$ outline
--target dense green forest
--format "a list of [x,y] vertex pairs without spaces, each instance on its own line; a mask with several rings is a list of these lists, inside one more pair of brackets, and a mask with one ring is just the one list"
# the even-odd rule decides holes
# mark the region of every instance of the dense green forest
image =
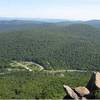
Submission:
[[[67,95],[66,94],[63,88],[63,84],[68,84],[66,85],[74,86],[74,87],[79,85],[83,86],[87,83],[89,79],[91,74],[89,73],[85,73],[85,76],[84,73],[68,73],[64,73],[64,77],[61,77],[60,73],[56,73],[55,75],[51,74],[43,73],[45,72],[37,73],[32,73],[25,71],[23,72],[17,72],[9,74],[4,75],[0,75],[0,99],[42,99],[40,98],[45,99],[58,99],[58,98],[60,99],[65,98],[63,97]],[[80,78],[79,76],[80,74]]]
[[32,61],[44,66],[45,69],[51,69],[49,68],[58,69],[83,69],[96,70],[100,70],[100,32],[99,28],[96,28],[92,26],[85,24],[76,24],[70,25],[64,26],[66,25],[60,25],[48,23],[40,23],[36,24],[26,24],[16,25],[10,28],[8,26],[8,29],[5,28],[6,31],[5,31],[1,29],[0,36],[0,68],[9,67],[9,64],[8,64],[11,60],[20,61]]
[[[72,24],[72,22],[66,23],[67,22],[57,23],[51,23],[24,21],[7,21],[9,22],[4,21],[0,23],[0,99],[55,99],[63,99],[66,94],[63,88],[64,84],[68,85],[72,87],[81,86],[85,86],[90,78],[91,74],[90,70],[100,70],[100,32],[99,23],[96,23],[96,21],[93,21],[93,23],[89,22],[87,22],[91,24],[84,23],[80,23],[80,22]],[[89,72],[68,72],[67,68],[68,69],[85,70],[89,70]],[[97,98],[100,98],[100,93],[99,91],[96,95]]]

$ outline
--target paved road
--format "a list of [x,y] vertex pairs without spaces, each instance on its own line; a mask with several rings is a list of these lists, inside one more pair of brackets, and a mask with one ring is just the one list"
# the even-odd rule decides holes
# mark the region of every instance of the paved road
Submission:
[[[78,72],[83,73],[88,72],[88,70],[69,70],[71,69],[67,70],[44,70],[44,67],[34,62],[32,62],[33,64],[41,68],[39,69],[45,71],[43,72],[52,73],[58,73],[71,72]],[[20,63],[16,63],[20,66],[21,66],[27,70],[31,72],[32,72],[32,69],[28,67],[26,66],[28,65],[24,65]],[[0,75],[5,74],[7,73],[0,73]],[[94,71],[89,71],[91,72],[96,72]],[[8,72],[9,72],[9,71],[8,70]]]
[[34,62],[32,62],[32,63],[40,68],[40,70],[43,70],[45,68],[39,64],[38,64]]
[[[86,70],[44,70],[45,72],[52,73],[58,73],[71,72],[71,73],[74,72],[84,73],[89,72]],[[94,72],[96,71],[88,71],[90,72]]]
[[33,70],[31,69],[28,67],[26,66],[28,65],[23,65],[23,64],[17,62],[17,66],[18,65],[22,67],[31,72]]
[[[65,70],[68,72],[79,72],[83,73],[88,72],[88,71],[89,70]],[[96,72],[94,71],[89,71],[90,72]]]

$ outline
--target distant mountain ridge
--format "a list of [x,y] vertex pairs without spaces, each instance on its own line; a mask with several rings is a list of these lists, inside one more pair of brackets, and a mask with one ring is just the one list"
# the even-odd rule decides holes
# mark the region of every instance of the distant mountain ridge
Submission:
[[24,24],[42,24],[40,23],[44,24],[42,23],[54,24],[60,26],[67,26],[73,24],[87,24],[97,28],[100,28],[100,20],[90,20],[86,21],[76,20],[77,21],[73,20],[59,19],[49,19],[35,18],[12,18],[4,17],[0,17],[0,25],[3,24],[1,25],[13,24],[17,25]]
[[[87,24],[93,26],[97,28],[100,28],[100,20],[89,20],[87,21],[69,21],[59,22],[59,25],[64,25],[65,27],[65,25],[78,24]],[[57,22],[57,24],[58,24],[58,23]]]
[[84,23],[91,25],[95,27],[100,28],[100,20],[89,20],[91,21],[87,21]]

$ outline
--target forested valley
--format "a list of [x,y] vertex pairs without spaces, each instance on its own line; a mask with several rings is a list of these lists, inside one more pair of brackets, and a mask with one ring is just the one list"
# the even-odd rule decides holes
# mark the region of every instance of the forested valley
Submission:
[[[65,95],[64,89],[63,88],[63,84],[67,84],[71,86],[86,85],[86,84],[89,79],[91,75],[91,71],[100,71],[100,31],[99,24],[87,22],[69,23],[65,22],[51,23],[35,21],[21,21],[14,20],[16,21],[1,21],[0,24],[0,99],[41,99],[39,98],[46,99],[62,99]],[[88,72],[77,72],[77,69],[78,70],[84,70]],[[74,70],[71,72],[67,72],[69,71],[67,70]],[[97,95],[100,97],[100,94]]]
[[[3,66],[3,64],[2,63],[9,60],[24,61],[33,61],[43,66],[47,69],[51,68],[56,69],[56,68],[61,69],[84,69],[95,70],[99,70],[100,62],[100,32],[99,28],[95,28],[92,26],[85,24],[77,24],[66,26],[61,24],[61,25],[46,23],[43,23],[39,24],[35,24],[37,25],[32,24],[26,25],[21,25],[19,28],[17,25],[15,30],[15,26],[13,26],[14,28],[12,29],[8,28],[7,31],[0,32],[0,66],[1,68],[6,67],[7,67],[8,64]],[[3,30],[2,28],[1,31]]]

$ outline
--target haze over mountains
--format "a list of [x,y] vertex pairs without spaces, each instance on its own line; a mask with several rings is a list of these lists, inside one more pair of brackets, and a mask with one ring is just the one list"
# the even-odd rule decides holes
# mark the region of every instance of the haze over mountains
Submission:
[[59,19],[48,19],[44,18],[46,19],[38,18],[16,18],[4,17],[0,17],[0,24],[5,25],[9,24],[7,25],[12,24],[18,25],[25,24],[36,24],[47,23],[51,24],[49,23],[60,25],[64,25],[79,24],[86,24],[91,25],[95,27],[100,28],[100,20],[87,20],[87,21],[75,20],[77,21],[73,20]]

